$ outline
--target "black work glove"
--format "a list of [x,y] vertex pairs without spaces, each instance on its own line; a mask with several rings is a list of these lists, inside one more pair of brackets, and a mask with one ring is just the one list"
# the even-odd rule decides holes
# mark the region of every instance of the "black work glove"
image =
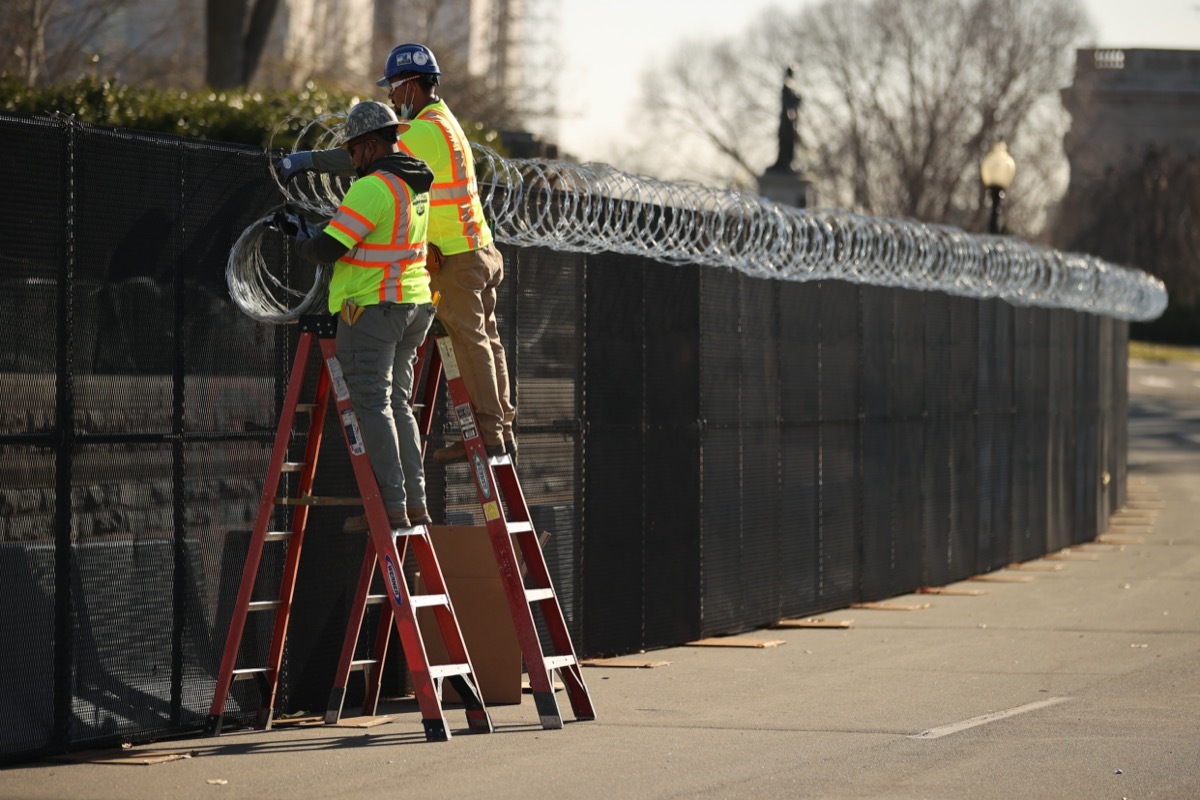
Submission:
[[292,237],[299,243],[315,236],[317,232],[304,217],[289,206],[285,206],[272,215],[271,226],[288,236]]

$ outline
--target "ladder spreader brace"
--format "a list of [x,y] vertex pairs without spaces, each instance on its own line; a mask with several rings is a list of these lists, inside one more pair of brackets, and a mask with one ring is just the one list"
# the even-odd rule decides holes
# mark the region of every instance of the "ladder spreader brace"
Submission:
[[[444,741],[451,737],[440,700],[443,682],[448,679],[462,698],[470,731],[491,732],[494,727],[483,701],[426,526],[392,530],[368,457],[335,352],[336,316],[304,316],[299,323],[299,339],[220,669],[206,728],[210,736],[219,734],[233,680],[256,678],[261,691],[256,727],[271,728],[289,616],[310,505],[353,504],[364,507],[370,533],[359,584],[368,587],[376,563],[380,568],[387,595],[356,598],[347,640],[356,642],[364,608],[369,603],[383,604],[374,657],[349,664],[364,669],[377,688],[385,652],[378,647],[395,622],[422,716],[425,737],[430,741]],[[329,398],[333,395],[361,497],[353,499],[315,497],[311,494]],[[274,612],[274,624],[266,665],[238,669],[237,660],[249,612]],[[286,542],[286,558],[276,601],[251,601],[265,545],[276,542]],[[415,611],[422,607],[431,607],[450,662],[431,666]],[[313,341],[318,341],[322,361],[314,403],[299,403]],[[303,462],[285,461],[297,411],[310,413]],[[410,592],[403,560],[410,544],[427,591],[420,594]],[[290,531],[269,531],[277,505],[293,505]],[[284,472],[297,473],[295,496],[278,497],[280,479]]]

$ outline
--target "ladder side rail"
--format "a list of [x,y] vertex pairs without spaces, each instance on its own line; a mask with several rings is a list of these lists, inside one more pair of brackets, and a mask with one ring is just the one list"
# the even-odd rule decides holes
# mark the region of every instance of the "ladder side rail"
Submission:
[[421,526],[418,534],[407,538],[418,566],[426,595],[443,597],[445,601],[427,607],[432,614],[444,646],[449,665],[466,665],[467,674],[453,674],[446,677],[458,692],[465,708],[469,726],[473,730],[479,732],[492,732],[492,722],[482,700],[481,692],[476,682],[474,667],[459,628],[451,597],[427,527]]
[[[376,562],[374,547],[370,545],[366,550],[363,569],[360,573],[348,627],[326,715],[326,722],[332,724],[340,718],[354,651],[356,647]],[[441,373],[440,355],[433,343],[433,336],[428,336],[418,348],[409,403],[417,407],[418,430],[422,438],[422,455],[424,451],[426,438],[431,428],[434,404],[437,398]],[[363,714],[372,715],[377,706],[382,676],[382,667],[390,637],[393,614],[389,603],[381,608],[372,659],[376,662],[365,671],[366,691],[363,707]]]
[[263,488],[235,605],[227,636],[206,728],[210,734],[218,734],[231,685],[255,583],[260,564],[265,537],[275,513],[275,501],[303,384],[305,368],[311,349],[313,336],[303,333],[299,338]]
[[377,623],[372,659],[374,663],[370,665],[364,675],[365,687],[363,706],[363,715],[374,716],[377,712],[380,695],[384,667],[394,621],[394,613],[390,603],[386,603],[381,606]]
[[327,724],[334,724],[340,719],[354,655],[364,619],[371,580],[374,574],[377,558],[373,546],[367,546],[365,550],[357,584],[357,588],[349,614],[342,647],[324,719]]
[[[483,509],[486,525],[531,685],[537,698],[548,698],[552,705],[554,696],[549,676],[544,668],[544,653],[531,608],[526,595],[504,511],[498,495],[498,485],[475,420],[469,397],[454,358],[451,341],[448,336],[437,336],[437,344],[442,356],[448,391],[457,416],[478,498]],[[556,725],[550,720],[558,711],[538,708],[545,727],[561,727],[561,719]]]
[[[530,583],[535,589],[548,589],[551,595],[538,603],[554,651],[553,656],[564,656],[568,658],[567,663],[556,668],[563,681],[577,719],[588,720],[595,718],[594,711],[562,609],[536,532],[532,526],[527,504],[513,466],[509,463],[499,465],[496,471],[501,490],[514,521],[531,523],[527,528],[514,534]],[[531,689],[533,685],[533,675],[530,671]]]
[[516,523],[527,523],[527,529],[511,535],[516,541],[515,550],[524,564],[526,572],[525,578],[534,588],[553,589],[553,582],[532,522],[523,492],[511,464],[501,464],[494,471],[500,491],[504,499],[510,521]]
[[[437,401],[439,396],[442,373],[442,358],[434,336],[431,332],[419,348],[413,388],[410,398],[410,403],[418,406],[417,420],[419,433],[422,438],[423,448],[431,429]],[[419,381],[424,372],[424,382]]]
[[[435,684],[428,670],[428,657],[411,604],[409,588],[403,570],[403,559],[392,536],[390,525],[380,492],[359,430],[350,431],[342,424],[343,435],[350,452],[350,461],[361,494],[372,546],[376,555],[412,679],[428,739],[448,739],[450,735]],[[349,411],[357,427],[346,389],[343,384],[334,391],[338,413]],[[331,339],[321,339],[320,344],[327,371],[329,363],[335,359],[335,342]]]
[[403,556],[397,549],[386,526],[377,534],[373,525],[371,534],[386,588],[393,619],[409,669],[414,693],[421,711],[427,739],[446,739],[450,737],[441,703],[439,687],[430,674],[429,658],[411,601],[411,594],[403,568]]
[[[292,515],[293,536],[289,541],[279,591],[272,637],[267,661],[268,691],[264,692],[257,721],[260,728],[270,728],[274,711],[274,703],[281,666],[302,548],[302,534],[305,529],[309,506],[301,504],[294,507]],[[311,496],[329,396],[331,392],[331,382],[326,369],[319,370],[314,408],[311,415],[305,450],[305,461],[297,486],[297,499]]]
[[[594,720],[595,715],[558,599],[510,456],[488,459],[463,380],[457,366],[449,336],[438,335],[437,342],[442,358],[447,386],[458,422],[491,542],[521,649],[538,713],[544,728],[562,728],[562,722],[552,684],[554,669],[562,674],[577,720]],[[537,602],[556,652],[550,659],[546,657],[533,613],[532,602]],[[536,589],[549,590],[548,595],[531,601],[519,564],[517,547],[525,557],[525,564]],[[505,505],[514,525],[506,519]]]

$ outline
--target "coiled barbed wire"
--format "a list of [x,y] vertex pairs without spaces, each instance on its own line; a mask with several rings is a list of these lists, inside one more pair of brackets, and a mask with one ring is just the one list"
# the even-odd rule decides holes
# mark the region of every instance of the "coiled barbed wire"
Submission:
[[[671,265],[697,264],[736,270],[756,278],[802,281],[834,279],[872,285],[936,291],[979,299],[1000,298],[1016,305],[1079,310],[1134,321],[1154,319],[1167,308],[1164,283],[1142,271],[1001,236],[970,234],[953,227],[832,210],[804,210],[777,204],[753,194],[626,173],[606,164],[536,159],[505,159],[485,146],[473,144],[479,192],[497,241],[511,245],[587,253],[611,252],[648,258]],[[324,297],[317,284],[294,309],[282,306],[268,288],[276,286],[259,251],[266,218],[251,225],[231,250],[227,270],[231,295],[246,314],[263,322],[290,322]],[[306,173],[284,185],[274,178],[287,204],[320,218],[331,218],[350,183],[346,177]],[[328,115],[305,123],[297,141],[315,141],[314,148],[332,147],[344,115]]]
[[[226,278],[231,297],[242,312],[257,321],[272,324],[281,324],[296,321],[302,314],[317,313],[325,309],[330,273],[327,268],[318,266],[312,287],[305,293],[288,287],[272,273],[262,253],[262,242],[265,232],[273,226],[272,214],[257,220],[245,229],[233,246],[226,268]],[[289,304],[290,298],[301,298],[294,306]]]

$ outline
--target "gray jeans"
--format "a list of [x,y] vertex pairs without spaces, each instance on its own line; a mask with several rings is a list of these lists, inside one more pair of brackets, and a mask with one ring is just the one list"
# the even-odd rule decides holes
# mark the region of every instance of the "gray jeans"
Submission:
[[409,401],[414,378],[414,364],[416,351],[426,336],[434,315],[434,305],[382,303],[365,307],[357,321],[351,325],[339,317],[336,339],[336,351],[349,391],[351,404],[358,419],[367,453],[387,510],[401,513],[408,508],[425,508],[426,504],[420,435]]

